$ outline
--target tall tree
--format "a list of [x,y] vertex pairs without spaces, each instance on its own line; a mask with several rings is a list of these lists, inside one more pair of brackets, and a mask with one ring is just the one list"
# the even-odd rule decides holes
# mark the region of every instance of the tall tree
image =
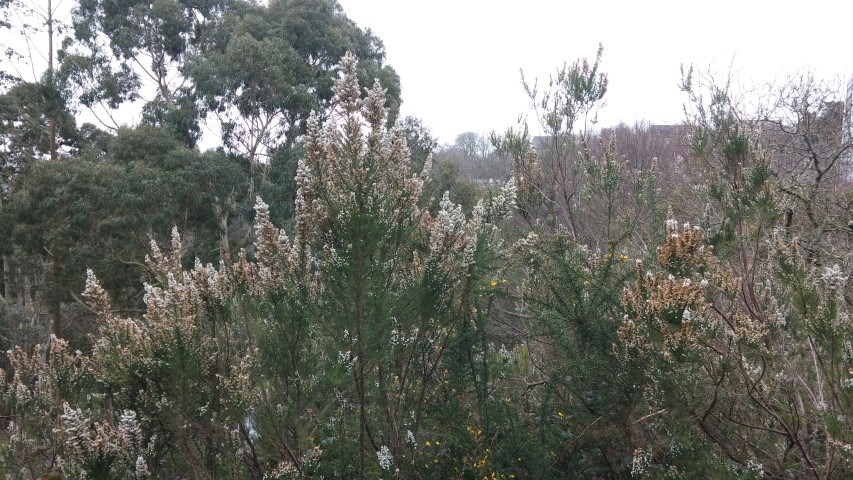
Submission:
[[233,3],[226,0],[196,1],[157,1],[152,3],[135,0],[106,1],[102,0],[82,0],[73,12],[74,41],[69,40],[64,45],[64,53],[69,65],[65,74],[74,78],[80,88],[81,102],[88,107],[100,105],[113,109],[123,102],[138,98],[142,85],[151,84],[154,88],[154,100],[162,102],[170,108],[181,108],[181,96],[187,94],[187,78],[182,71],[189,56],[205,51],[205,46],[211,39],[215,27]]
[[[51,0],[47,0],[46,5],[20,0],[11,0],[0,5],[4,9],[14,9],[19,36],[27,46],[28,58],[15,50],[16,46],[7,50],[6,55],[32,67],[32,83],[23,83],[23,76],[19,75],[15,78],[5,73],[5,78],[19,83],[4,96],[0,135],[7,137],[3,147],[2,177],[0,181],[2,188],[1,197],[11,188],[11,178],[27,160],[35,158],[37,153],[44,152],[52,162],[59,158],[59,135],[63,133],[66,138],[73,137],[74,121],[66,111],[63,90],[55,75],[55,47],[56,35],[62,32],[63,26],[55,18],[59,6]],[[58,304],[54,302],[50,307],[52,318],[51,331],[57,336],[62,328]],[[46,45],[35,45],[33,37],[42,34],[46,37]],[[43,61],[47,63],[45,72],[39,77],[36,73],[36,67]],[[4,277],[8,277],[10,259],[3,256]],[[51,263],[51,273],[57,272],[55,263]],[[12,22],[4,22],[0,27],[12,26]],[[36,58],[35,53],[40,54],[41,58]],[[4,201],[0,198],[0,209]],[[21,146],[23,151],[17,151]]]
[[[8,186],[13,176],[32,160],[52,158],[57,157],[60,148],[73,148],[76,143],[76,123],[74,118],[67,110],[59,92],[45,83],[20,82],[0,97],[0,136],[3,140],[0,146],[0,170],[2,174],[1,182]],[[55,132],[52,138],[50,125],[54,126]]]
[[267,5],[247,9],[245,15],[222,28],[228,28],[228,35],[220,38],[214,50],[194,57],[188,70],[208,108],[217,118],[225,146],[233,152],[246,156],[252,167],[268,161],[275,148],[292,148],[298,135],[304,132],[309,113],[313,110],[322,112],[330,105],[336,61],[347,51],[353,51],[361,60],[358,68],[363,87],[377,77],[389,90],[387,102],[394,116],[399,105],[399,79],[392,69],[384,65],[384,51],[381,41],[368,31],[364,31],[347,18],[335,0],[276,0]]

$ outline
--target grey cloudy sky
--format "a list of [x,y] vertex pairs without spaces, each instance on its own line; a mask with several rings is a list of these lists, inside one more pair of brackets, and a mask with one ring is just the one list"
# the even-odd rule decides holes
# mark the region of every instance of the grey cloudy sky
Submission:
[[558,66],[582,57],[593,58],[599,41],[604,45],[603,71],[609,74],[610,86],[598,126],[642,120],[667,124],[681,120],[683,96],[678,89],[680,64],[691,64],[723,74],[731,70],[743,85],[763,84],[809,67],[821,78],[841,78],[853,72],[853,36],[849,27],[853,6],[849,1],[813,0],[809,2],[735,0],[689,1],[564,1],[545,0],[507,1],[485,0],[339,0],[347,15],[362,27],[370,27],[385,43],[388,63],[396,69],[402,80],[403,114],[422,118],[443,143],[451,143],[457,134],[467,131],[485,133],[514,125],[519,114],[528,113],[528,103],[520,83],[519,68],[530,78],[539,76],[541,84]]

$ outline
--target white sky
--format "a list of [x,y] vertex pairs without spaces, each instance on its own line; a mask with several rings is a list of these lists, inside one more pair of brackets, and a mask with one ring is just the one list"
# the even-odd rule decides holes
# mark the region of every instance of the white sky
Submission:
[[[853,30],[850,26],[853,2],[820,0],[805,2],[738,0],[713,0],[704,2],[648,0],[640,1],[474,0],[338,0],[347,15],[362,27],[369,27],[385,42],[387,61],[401,76],[403,104],[402,114],[420,117],[442,143],[452,143],[457,134],[467,131],[485,133],[515,125],[519,114],[528,113],[528,102],[520,83],[519,68],[523,68],[528,79],[539,76],[541,85],[557,67],[583,57],[593,60],[599,41],[604,47],[602,70],[608,74],[610,83],[599,126],[644,120],[654,123],[673,123],[682,119],[683,94],[678,90],[681,63],[726,74],[730,68],[742,84],[751,85],[782,79],[789,73],[809,68],[825,79],[847,76],[853,68]],[[532,132],[537,132],[533,116],[529,118]]]

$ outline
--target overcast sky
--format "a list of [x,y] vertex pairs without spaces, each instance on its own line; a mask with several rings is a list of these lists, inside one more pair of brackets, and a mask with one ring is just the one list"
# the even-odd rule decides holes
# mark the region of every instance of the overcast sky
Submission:
[[519,68],[530,78],[539,76],[541,85],[558,66],[582,57],[593,59],[599,42],[604,46],[603,70],[609,74],[610,86],[598,126],[641,120],[657,123],[672,123],[681,120],[683,96],[678,89],[680,64],[692,64],[724,74],[731,69],[745,86],[783,79],[789,73],[811,68],[822,78],[846,78],[853,70],[853,34],[850,25],[853,3],[845,0],[800,2],[714,0],[706,2],[671,1],[569,1],[545,0],[507,1],[481,0],[338,0],[347,15],[362,27],[370,28],[385,42],[387,61],[401,76],[404,114],[422,118],[442,143],[452,143],[457,134],[467,131],[485,133],[514,125],[519,114],[527,113],[529,104],[520,83]]

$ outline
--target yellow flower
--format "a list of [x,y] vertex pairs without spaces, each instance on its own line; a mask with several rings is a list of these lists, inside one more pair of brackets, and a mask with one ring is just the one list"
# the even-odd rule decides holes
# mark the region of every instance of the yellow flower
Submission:
[[501,282],[502,283],[504,284],[507,283],[507,279],[502,279]]
[[440,441],[435,441],[435,445],[438,446],[440,445]]
[[626,255],[622,254],[621,256],[620,254],[620,259],[623,261],[627,260],[629,257]]
[[590,285],[590,281],[586,279],[584,279],[584,283],[585,287],[586,285]]
[[428,441],[426,441],[425,444],[425,446],[429,447],[430,445],[431,447],[431,443]]
[[561,419],[564,418],[564,414],[563,413],[558,411],[557,413],[558,415]]
[[490,286],[492,287],[496,287],[497,286],[497,282],[493,280],[493,281],[490,282]]

